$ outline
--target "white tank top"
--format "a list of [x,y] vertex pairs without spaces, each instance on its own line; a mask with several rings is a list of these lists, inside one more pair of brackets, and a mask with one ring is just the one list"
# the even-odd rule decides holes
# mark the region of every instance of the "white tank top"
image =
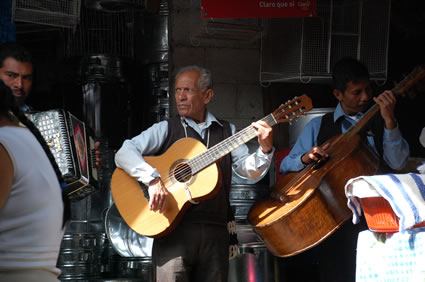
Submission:
[[0,211],[0,270],[33,268],[40,269],[46,269],[59,275],[60,271],[56,266],[60,245],[63,235],[62,225],[63,211],[63,205],[60,186],[53,168],[41,146],[33,135],[27,128],[19,127],[0,127],[0,143],[4,146],[12,161],[14,173],[12,187],[8,200]]

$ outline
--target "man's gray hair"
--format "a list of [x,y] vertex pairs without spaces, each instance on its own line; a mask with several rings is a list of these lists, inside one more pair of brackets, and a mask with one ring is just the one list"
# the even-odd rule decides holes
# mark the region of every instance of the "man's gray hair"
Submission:
[[212,89],[212,78],[211,71],[205,68],[195,65],[189,65],[191,66],[186,66],[179,69],[174,79],[178,79],[176,78],[183,73],[190,71],[195,71],[199,72],[200,76],[198,83],[199,83],[199,88],[203,91],[207,90],[208,89]]

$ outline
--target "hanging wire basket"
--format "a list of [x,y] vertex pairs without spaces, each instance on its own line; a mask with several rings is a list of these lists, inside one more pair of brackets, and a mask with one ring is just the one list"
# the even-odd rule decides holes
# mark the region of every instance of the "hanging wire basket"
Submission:
[[39,24],[67,28],[75,28],[79,21],[80,16],[81,0],[13,0],[13,17],[16,22],[23,22]]

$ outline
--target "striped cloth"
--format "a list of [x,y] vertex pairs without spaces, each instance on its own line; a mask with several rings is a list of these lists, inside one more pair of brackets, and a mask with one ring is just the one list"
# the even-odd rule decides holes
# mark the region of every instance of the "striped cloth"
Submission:
[[393,210],[399,219],[399,231],[403,232],[415,225],[421,222],[425,221],[425,174],[418,174],[411,173],[407,174],[392,174],[369,176],[362,176],[351,179],[345,184],[345,193],[348,200],[347,204],[353,213],[353,224],[359,223],[359,218],[362,214],[362,210],[359,198],[370,197],[376,197],[380,196],[386,199],[390,204]]

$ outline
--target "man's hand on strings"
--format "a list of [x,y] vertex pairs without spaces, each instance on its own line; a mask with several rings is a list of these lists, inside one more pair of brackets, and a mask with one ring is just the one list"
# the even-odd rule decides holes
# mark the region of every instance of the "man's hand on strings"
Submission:
[[373,98],[375,102],[379,105],[381,114],[385,122],[385,127],[388,129],[392,129],[396,127],[395,114],[396,97],[394,95],[391,90],[386,90],[377,97]]
[[258,142],[263,153],[267,154],[271,152],[273,145],[273,132],[272,127],[271,127],[265,122],[260,120],[260,121],[251,123],[253,127],[256,131],[256,135],[258,138]]
[[327,143],[321,147],[317,146],[313,146],[309,151],[301,156],[301,161],[306,165],[307,165],[320,159],[329,157],[328,153],[325,151],[329,148],[330,144],[331,143]]

